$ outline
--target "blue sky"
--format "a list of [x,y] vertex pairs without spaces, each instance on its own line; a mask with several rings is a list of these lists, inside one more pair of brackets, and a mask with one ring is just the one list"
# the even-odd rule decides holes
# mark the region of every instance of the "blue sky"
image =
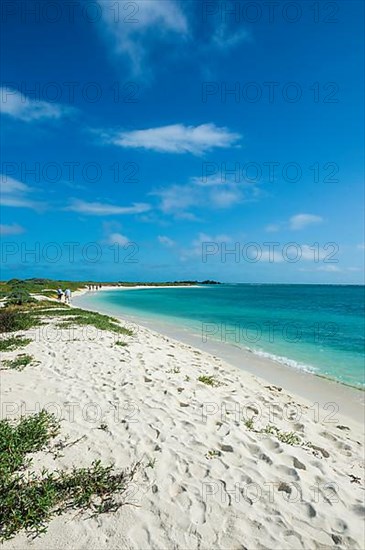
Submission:
[[2,200],[1,217],[3,278],[40,276],[101,280],[164,280],[213,278],[229,282],[364,283],[363,162],[363,3],[355,0],[334,2],[206,2],[167,0],[63,2],[2,2],[2,84],[0,101],[2,125]]

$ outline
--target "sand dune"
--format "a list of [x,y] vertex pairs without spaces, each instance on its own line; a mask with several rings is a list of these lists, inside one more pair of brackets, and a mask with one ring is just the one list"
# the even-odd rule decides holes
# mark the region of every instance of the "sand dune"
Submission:
[[[64,449],[63,455],[55,459],[51,453],[41,452],[34,455],[33,467],[37,472],[44,466],[50,469],[86,466],[96,458],[122,469],[141,461],[136,478],[127,490],[126,504],[116,512],[95,517],[71,513],[53,519],[46,534],[32,541],[22,533],[3,545],[4,549],[98,549],[103,548],[136,549],[286,549],[363,548],[364,480],[364,448],[360,424],[331,409],[319,410],[310,402],[289,394],[284,389],[244,373],[215,357],[141,327],[136,327],[134,336],[125,338],[127,346],[115,345],[116,337],[110,333],[78,328],[65,331],[52,342],[34,329],[29,333],[36,339],[25,349],[40,362],[20,372],[1,371],[2,416],[18,417],[23,412],[31,413],[45,406],[62,419],[60,439],[79,442]],[[211,386],[197,379],[202,376],[213,377]],[[4,356],[11,358],[17,352],[7,352]]]

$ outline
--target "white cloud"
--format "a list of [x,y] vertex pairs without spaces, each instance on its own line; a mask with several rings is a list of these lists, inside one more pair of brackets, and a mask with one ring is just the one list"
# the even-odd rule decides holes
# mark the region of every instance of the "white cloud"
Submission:
[[179,4],[173,0],[157,0],[149,1],[135,0],[127,5],[124,0],[98,0],[102,15],[102,23],[101,30],[106,40],[111,44],[114,54],[126,56],[131,66],[132,76],[145,76],[149,69],[147,62],[153,43],[166,46],[174,40],[180,40],[188,34],[188,21]]
[[66,208],[66,210],[78,212],[83,214],[100,216],[107,215],[116,215],[135,214],[139,214],[150,210],[150,205],[143,203],[135,203],[131,206],[126,207],[122,206],[118,206],[109,204],[96,202],[88,202],[76,199],[72,201],[71,205]]
[[[179,219],[196,220],[200,219],[195,214],[191,212],[191,209],[206,209],[221,210],[230,208],[243,202],[250,199],[243,192],[241,185],[233,183],[228,183],[222,184],[217,182],[215,186],[211,180],[209,185],[200,185],[200,178],[190,178],[189,183],[182,185],[174,184],[168,187],[153,191],[151,195],[159,197],[160,201],[159,207],[162,212]],[[250,189],[255,189],[252,185]]]
[[10,225],[0,224],[0,235],[10,235],[21,234],[25,232],[25,229],[19,225],[18,224],[14,224]]
[[158,236],[158,241],[163,245],[170,248],[174,246],[175,246],[176,243],[173,240],[166,236]]
[[196,155],[201,155],[216,148],[228,148],[234,146],[241,136],[239,134],[231,132],[226,128],[216,126],[212,123],[208,123],[197,126],[186,126],[182,124],[177,124],[149,129],[119,132],[109,137],[109,141],[114,144],[126,148],[141,148],[158,152],[177,153],[190,153]]
[[130,242],[130,239],[127,237],[119,233],[113,233],[109,235],[108,240],[109,244],[115,244],[115,243],[121,246],[124,246]]
[[310,225],[318,224],[323,222],[323,218],[319,216],[310,214],[299,214],[292,216],[289,220],[289,228],[292,230],[299,230],[304,228]]
[[55,103],[51,103],[41,100],[31,99],[18,91],[17,90],[5,87],[0,87],[0,112],[20,120],[27,122],[43,119],[52,119],[57,120],[72,113],[75,109]]
[[173,185],[150,193],[160,198],[160,203],[159,207],[162,212],[166,214],[176,214],[187,213],[186,210],[195,205],[197,205],[199,199],[199,195],[195,189],[190,186],[176,185]]
[[221,258],[220,251],[220,245],[224,244],[233,243],[232,238],[227,235],[223,234],[218,235],[214,236],[203,233],[199,233],[196,238],[192,241],[191,245],[188,249],[184,249],[181,251],[180,260],[185,261],[193,257],[202,257],[203,253],[210,249],[208,249],[208,245],[217,245],[216,250],[213,255],[217,255],[218,258]]
[[1,188],[1,205],[10,207],[27,208],[39,211],[43,210],[45,208],[45,204],[41,202],[29,199],[28,196],[32,191],[30,187],[21,182],[3,174],[1,177],[0,190]]
[[215,207],[222,209],[227,208],[239,203],[243,201],[243,193],[238,189],[231,188],[226,190],[213,190],[210,195],[210,199]]

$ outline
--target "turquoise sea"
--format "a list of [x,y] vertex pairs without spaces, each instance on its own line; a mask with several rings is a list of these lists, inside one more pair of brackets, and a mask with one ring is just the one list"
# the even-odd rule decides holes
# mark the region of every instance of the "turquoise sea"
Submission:
[[195,288],[162,288],[110,291],[91,293],[87,296],[88,303],[116,314],[132,316],[136,319],[162,320],[179,326],[202,338],[202,342],[217,340],[239,347],[247,348],[260,355],[268,356],[293,368],[301,368],[351,385],[365,386],[364,346],[365,342],[364,300],[365,286],[325,285],[222,284]]

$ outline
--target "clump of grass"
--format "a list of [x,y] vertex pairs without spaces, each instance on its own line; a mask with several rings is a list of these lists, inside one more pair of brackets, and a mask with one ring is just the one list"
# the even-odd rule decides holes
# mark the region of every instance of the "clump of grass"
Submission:
[[207,460],[208,459],[212,459],[221,456],[221,452],[217,450],[209,450],[206,455]]
[[253,418],[249,418],[244,421],[245,426],[250,430],[253,430],[254,424]]
[[261,430],[261,433],[263,433],[275,435],[279,441],[291,445],[299,445],[301,444],[301,440],[298,435],[295,434],[295,432],[283,432],[278,429],[275,425],[268,424],[265,428]]
[[[26,456],[29,453],[39,451],[45,448],[49,441],[59,433],[59,423],[54,415],[43,410],[38,413],[31,416],[23,416],[15,425],[6,419],[0,420],[0,486],[8,476],[23,467]],[[0,497],[0,504],[2,499]]]
[[54,515],[59,515],[69,509],[90,510],[95,514],[114,511],[124,504],[124,500],[116,499],[116,494],[122,495],[126,490],[139,465],[138,463],[128,472],[114,472],[112,465],[104,466],[98,461],[94,461],[89,468],[74,468],[70,471],[57,471],[51,472],[44,469],[38,477],[34,472],[26,474],[23,469],[31,463],[26,457],[30,453],[42,450],[48,445],[49,441],[59,433],[59,424],[53,415],[45,411],[28,417],[22,417],[15,426],[8,420],[0,420],[0,542],[10,539],[21,530],[25,530],[28,535],[38,535],[47,531],[47,525]]
[[119,340],[115,342],[115,346],[116,345],[123,347],[126,347],[128,345],[127,342],[120,340]]
[[2,339],[0,339],[0,351],[4,352],[5,351],[13,351],[18,348],[23,347],[29,344],[32,340],[28,338],[26,338],[11,336],[10,338]]
[[71,308],[67,307],[58,309],[54,308],[50,309],[41,309],[36,312],[38,314],[47,317],[69,317],[69,319],[61,324],[61,326],[84,325],[91,325],[98,329],[112,332],[118,334],[122,334],[130,336],[133,334],[130,330],[125,328],[120,325],[118,320],[112,317],[95,312],[85,310],[78,308]]
[[211,376],[206,375],[202,375],[198,377],[198,381],[199,381],[205,384],[213,387],[217,387],[222,385],[216,378],[214,375],[209,375]]
[[18,370],[20,371],[24,369],[24,368],[32,363],[34,359],[31,355],[25,354],[20,354],[14,359],[7,360],[3,360],[1,364],[1,368],[8,369]]

